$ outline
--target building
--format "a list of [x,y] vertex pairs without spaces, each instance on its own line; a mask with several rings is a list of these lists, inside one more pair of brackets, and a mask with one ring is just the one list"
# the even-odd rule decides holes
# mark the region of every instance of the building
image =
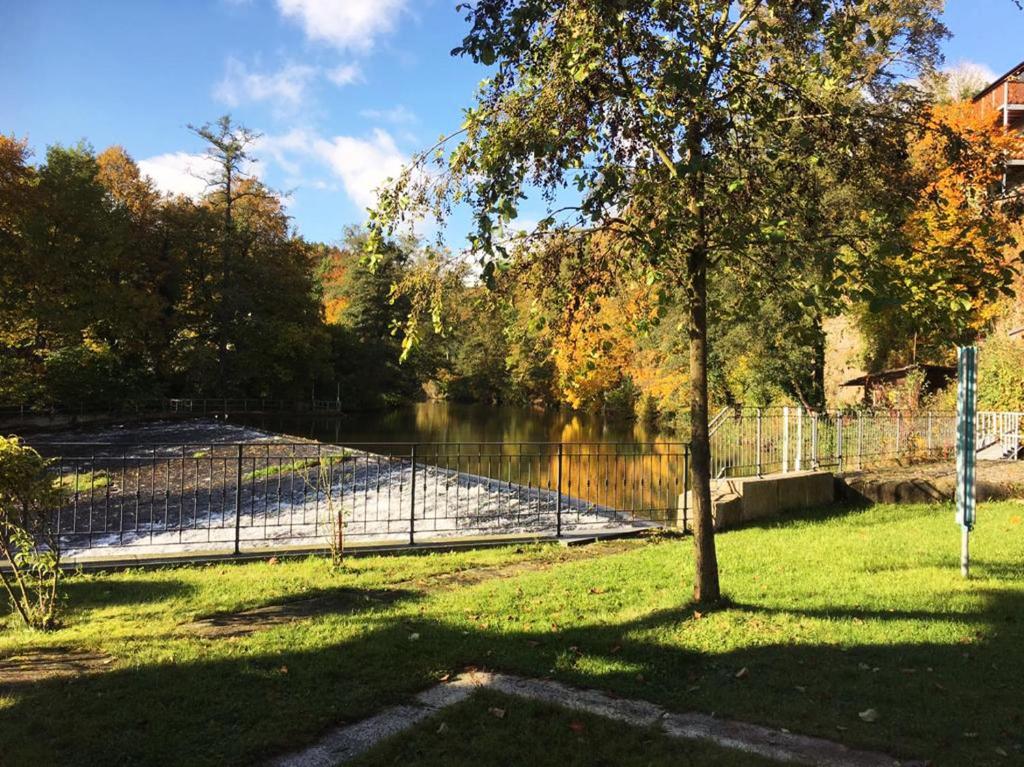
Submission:
[[862,390],[861,402],[870,407],[884,406],[887,390],[905,383],[912,374],[920,375],[923,386],[922,392],[933,393],[944,389],[956,376],[956,367],[917,363],[905,366],[862,375],[844,382],[841,386]]
[[[993,82],[974,97],[973,102],[980,113],[1008,129],[1024,132],[1024,62],[1021,62]],[[1005,188],[1012,188],[1024,183],[1024,157],[1009,157],[1007,161],[1006,174],[1004,180]]]

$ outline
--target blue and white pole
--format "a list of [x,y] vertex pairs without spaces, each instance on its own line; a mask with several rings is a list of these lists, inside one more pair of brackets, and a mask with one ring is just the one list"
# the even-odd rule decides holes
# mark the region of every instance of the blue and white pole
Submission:
[[958,375],[956,460],[957,480],[956,503],[956,520],[962,530],[961,563],[961,573],[965,578],[969,576],[969,533],[974,527],[976,511],[976,407],[977,385],[977,348],[973,346],[958,347]]

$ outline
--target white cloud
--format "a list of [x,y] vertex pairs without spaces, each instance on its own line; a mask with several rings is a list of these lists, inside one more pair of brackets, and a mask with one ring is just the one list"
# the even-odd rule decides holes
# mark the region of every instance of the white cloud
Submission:
[[161,192],[172,195],[182,195],[195,199],[200,198],[206,189],[207,183],[204,179],[217,169],[215,162],[205,154],[191,154],[183,152],[175,152],[158,155],[138,162],[141,173],[149,177]]
[[301,170],[299,158],[310,153],[315,142],[319,140],[319,136],[304,128],[296,128],[284,134],[276,135],[263,135],[255,142],[252,153],[270,158],[288,174],[293,177],[301,176]]
[[414,124],[418,122],[418,116],[403,105],[398,105],[392,108],[384,110],[368,109],[360,111],[360,116],[371,119],[381,120],[395,124]]
[[363,74],[361,69],[358,64],[352,63],[340,65],[326,72],[327,79],[339,87],[345,86],[363,81]]
[[[196,200],[200,199],[207,190],[208,184],[207,179],[217,176],[219,166],[215,159],[203,153],[170,152],[143,159],[138,162],[140,172],[151,179],[158,190],[168,195],[182,195]],[[244,175],[258,178],[262,178],[262,170],[255,160],[249,160],[244,163],[241,170]]]
[[407,5],[407,0],[277,0],[278,10],[286,17],[299,22],[308,38],[326,42],[340,49],[366,52],[372,48],[376,37],[391,32]]
[[271,101],[279,108],[285,107],[293,109],[301,105],[305,97],[308,86],[317,73],[317,68],[304,65],[289,63],[277,72],[263,73],[252,71],[242,62],[234,58],[228,58],[226,66],[226,73],[214,90],[215,97],[227,105],[234,107],[245,102]]
[[347,136],[337,136],[329,140],[319,139],[314,144],[314,150],[317,156],[328,164],[334,174],[339,177],[347,194],[355,203],[364,208],[372,207],[376,201],[376,190],[387,178],[397,176],[406,160],[405,156],[397,147],[392,137],[385,130],[375,129],[372,138],[364,139]]

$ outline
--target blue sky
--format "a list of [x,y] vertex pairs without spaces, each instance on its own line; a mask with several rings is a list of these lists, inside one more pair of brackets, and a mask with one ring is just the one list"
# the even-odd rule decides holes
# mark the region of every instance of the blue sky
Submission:
[[[163,190],[194,192],[197,182],[189,172],[201,168],[200,143],[185,126],[211,120],[226,112],[265,135],[256,151],[259,173],[273,188],[290,191],[289,211],[301,233],[312,240],[334,241],[347,224],[360,222],[375,185],[398,168],[407,156],[458,125],[484,70],[448,54],[461,39],[466,27],[452,0],[124,0],[4,0],[0,16],[0,132],[26,137],[39,156],[49,144],[87,140],[98,149],[121,143]],[[949,0],[945,19],[954,36],[944,45],[948,64],[971,61],[999,74],[1024,58],[1024,14],[1009,0]]]

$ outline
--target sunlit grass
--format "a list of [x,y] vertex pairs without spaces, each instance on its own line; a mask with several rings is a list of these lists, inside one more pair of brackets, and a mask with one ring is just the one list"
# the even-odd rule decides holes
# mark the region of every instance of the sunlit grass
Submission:
[[[527,546],[458,553],[349,559],[340,571],[323,559],[212,565],[74,577],[68,582],[65,628],[47,635],[24,632],[10,616],[0,636],[0,657],[47,646],[86,649],[112,655],[110,671],[96,676],[3,691],[12,701],[0,710],[0,738],[9,764],[52,762],[246,764],[311,741],[336,722],[357,720],[470,665],[556,679],[661,703],[674,710],[701,710],[945,764],[1005,764],[1023,758],[1024,668],[1017,658],[1024,643],[1024,530],[1019,502],[982,505],[973,542],[973,578],[965,582],[958,573],[959,536],[950,506],[837,510],[722,534],[717,542],[727,605],[709,612],[687,604],[692,582],[692,544],[688,539],[636,544],[599,558],[554,546]],[[358,612],[336,611],[232,639],[201,639],[182,633],[180,625],[197,617],[352,589],[393,591],[397,601],[370,603]],[[448,572],[513,564],[527,571],[466,586],[432,578]],[[879,712],[878,722],[863,722],[858,714],[871,707]]]
[[68,473],[53,480],[54,487],[64,494],[71,495],[86,493],[107,487],[110,483],[110,478],[104,471],[81,471],[74,473]]

